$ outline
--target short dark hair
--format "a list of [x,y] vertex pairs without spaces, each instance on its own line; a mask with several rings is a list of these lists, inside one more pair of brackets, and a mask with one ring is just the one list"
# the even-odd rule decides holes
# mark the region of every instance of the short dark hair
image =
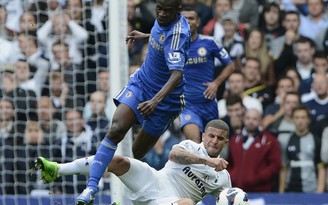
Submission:
[[244,67],[246,65],[248,61],[254,61],[258,63],[258,68],[260,71],[261,67],[261,63],[259,59],[260,58],[254,57],[247,57],[246,56],[245,61],[243,65]]
[[299,18],[297,19],[300,19],[300,16],[298,12],[296,11],[291,10],[289,11],[284,12],[283,19],[285,19],[287,15],[295,15]]
[[322,59],[326,59],[324,60],[328,61],[328,57],[327,57],[326,53],[321,51],[322,52],[319,51],[317,52],[313,55],[313,59],[317,58]]
[[311,39],[307,37],[301,37],[297,40],[296,40],[295,44],[304,43],[309,43],[312,48],[316,47],[315,46],[315,42]]
[[243,107],[243,102],[241,97],[238,95],[234,94],[230,94],[226,99],[226,107],[234,105],[238,103],[242,105]]
[[293,108],[292,112],[292,116],[293,118],[296,111],[301,111],[299,110],[304,111],[305,111],[307,115],[308,118],[311,119],[311,115],[309,110],[308,107],[304,106],[306,105],[301,104],[299,105],[294,108]]
[[299,94],[300,93],[298,93],[294,91],[289,91],[291,92],[287,92],[285,95],[283,100],[285,100],[288,95],[293,95],[298,97],[298,103],[300,106],[301,102],[301,98]]
[[265,3],[263,9],[263,13],[269,12],[271,9],[271,8],[275,8],[278,9],[279,13],[280,11],[280,7],[277,3],[273,2],[267,2],[269,3]]
[[205,131],[210,127],[216,128],[222,130],[223,130],[227,132],[227,136],[225,137],[228,137],[230,132],[230,129],[226,122],[223,122],[225,121],[218,119],[214,119],[216,120],[211,120],[211,121],[207,123],[205,130]]

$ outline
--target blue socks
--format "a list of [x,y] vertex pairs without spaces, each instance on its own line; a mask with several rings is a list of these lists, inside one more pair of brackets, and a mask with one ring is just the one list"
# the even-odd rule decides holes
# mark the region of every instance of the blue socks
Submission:
[[98,192],[98,184],[100,179],[103,175],[107,168],[109,163],[111,162],[115,152],[117,145],[112,142],[107,138],[104,138],[101,143],[98,149],[91,166],[90,175],[87,187],[93,189],[94,193]]

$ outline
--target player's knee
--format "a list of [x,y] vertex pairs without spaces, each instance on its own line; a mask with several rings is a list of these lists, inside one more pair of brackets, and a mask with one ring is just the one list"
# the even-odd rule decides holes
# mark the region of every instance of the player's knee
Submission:
[[127,131],[125,127],[124,126],[123,127],[121,123],[113,121],[112,125],[109,130],[107,134],[106,133],[106,137],[112,140],[113,141],[117,141],[117,143],[121,141],[124,137]]
[[127,158],[122,156],[116,155],[111,162],[108,168],[108,172],[109,171],[113,173],[118,176],[120,176],[124,174],[129,170],[130,166],[130,162]]

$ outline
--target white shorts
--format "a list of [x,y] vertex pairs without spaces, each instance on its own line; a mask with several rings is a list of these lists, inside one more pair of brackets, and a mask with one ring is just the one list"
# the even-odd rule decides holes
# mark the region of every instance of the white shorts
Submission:
[[172,192],[169,182],[165,181],[165,177],[161,177],[161,173],[157,171],[151,167],[147,164],[138,160],[131,158],[127,158],[130,160],[131,166],[128,172],[118,178],[126,185],[128,197],[132,200],[133,204],[138,205],[170,205],[180,199],[176,194]]

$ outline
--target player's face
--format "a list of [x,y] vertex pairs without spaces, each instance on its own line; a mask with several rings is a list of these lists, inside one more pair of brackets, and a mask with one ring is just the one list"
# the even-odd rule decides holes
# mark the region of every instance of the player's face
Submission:
[[204,146],[207,151],[210,157],[217,157],[228,141],[227,137],[228,135],[227,131],[219,129],[212,127],[208,127],[206,131],[202,134],[202,138]]
[[177,15],[179,11],[179,7],[177,1],[173,0],[159,0],[157,1],[156,12],[157,20],[159,25],[162,26],[167,26],[177,18]]
[[197,27],[198,29],[199,23],[198,14],[194,11],[183,11],[182,13],[183,15],[187,20],[190,27],[190,31],[192,35],[197,32]]
[[310,118],[308,116],[306,111],[304,110],[298,110],[293,113],[293,121],[295,125],[296,129],[297,130],[303,132],[301,131],[307,130],[310,123]]

